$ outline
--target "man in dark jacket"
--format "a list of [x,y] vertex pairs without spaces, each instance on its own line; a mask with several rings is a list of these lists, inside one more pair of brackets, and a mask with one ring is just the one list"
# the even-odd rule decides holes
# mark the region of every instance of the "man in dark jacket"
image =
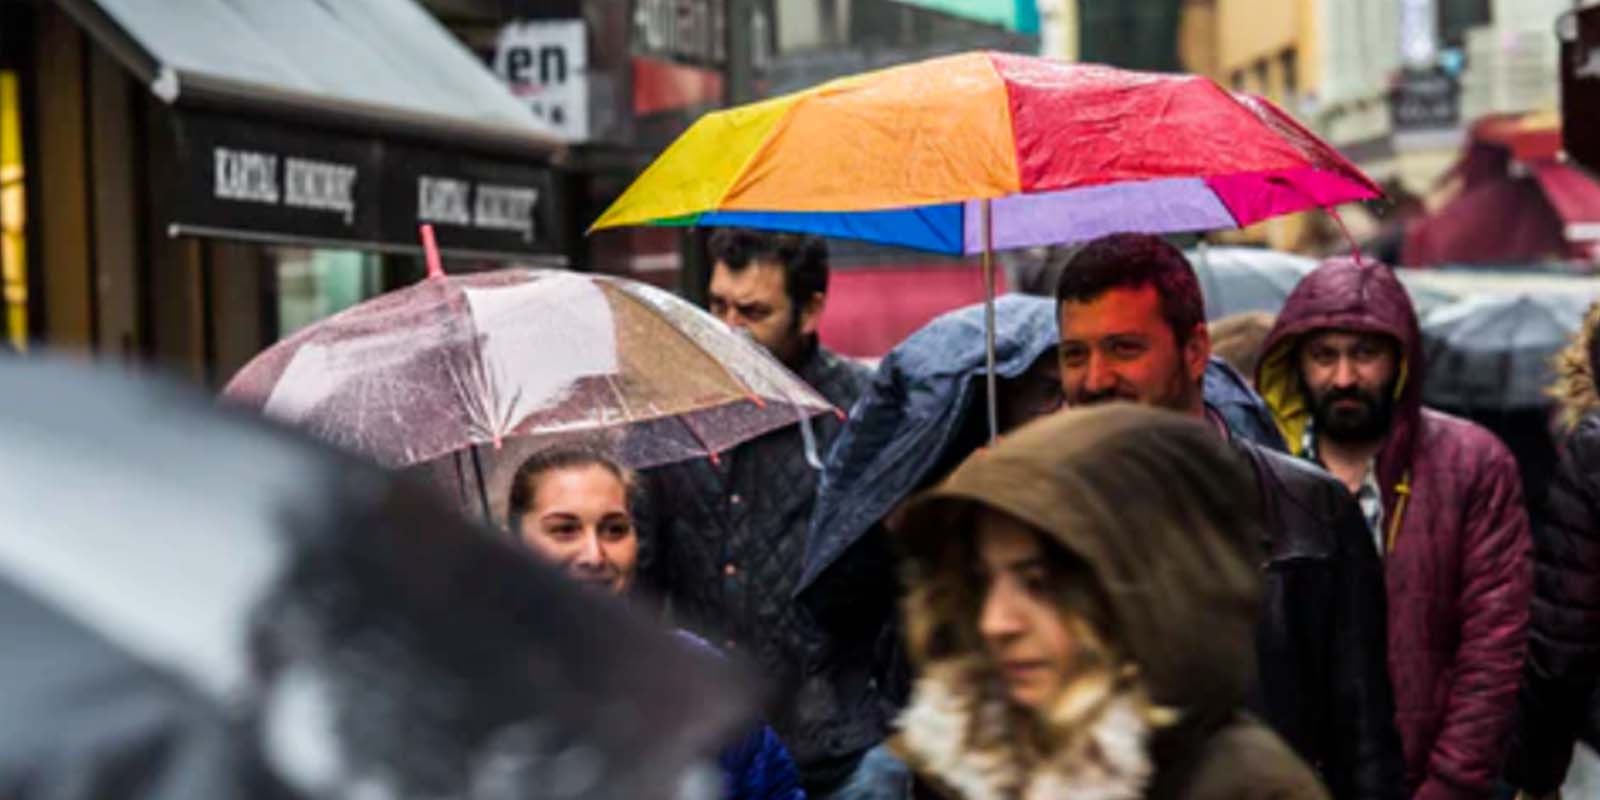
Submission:
[[1382,553],[1388,600],[1388,663],[1406,761],[1406,788],[1418,799],[1490,797],[1500,771],[1521,674],[1528,622],[1531,576],[1529,527],[1516,463],[1506,447],[1481,426],[1421,406],[1424,367],[1418,324],[1409,296],[1387,265],[1343,258],[1327,261],[1305,277],[1287,299],[1264,348],[1256,382],[1293,454],[1327,467],[1358,500],[1365,523],[1365,550]]
[[[791,597],[801,566],[806,528],[812,512],[818,473],[810,462],[824,453],[843,423],[830,414],[762,436],[712,460],[681,463],[646,473],[638,524],[647,552],[643,584],[667,601],[675,622],[750,660],[777,689],[769,719],[795,759],[809,796],[825,797],[851,774],[862,753],[834,753],[826,738],[827,725],[839,712],[828,681],[808,671],[822,645],[822,632]],[[825,244],[815,237],[720,228],[710,240],[713,269],[709,290],[711,313],[757,340],[839,409],[850,409],[868,378],[868,370],[821,348],[815,336],[826,296],[828,272]]]
[[1121,234],[1097,239],[1071,255],[1062,266],[1057,290],[1062,386],[1069,406],[1125,400],[1184,412],[1209,420],[1254,469],[1267,528],[1263,605],[1257,633],[1258,682],[1255,705],[1267,720],[1320,774],[1337,798],[1394,798],[1404,796],[1400,742],[1395,730],[1393,698],[1385,670],[1383,583],[1379,563],[1363,528],[1359,511],[1336,481],[1317,468],[1231,434],[1229,420],[1239,412],[1207,405],[1200,387],[1211,351],[1198,280],[1183,254],[1157,235]]
[[1600,743],[1594,712],[1600,681],[1600,395],[1594,382],[1600,365],[1600,305],[1591,307],[1581,333],[1558,359],[1560,375],[1555,389],[1568,430],[1562,440],[1560,459],[1546,499],[1546,522],[1534,532],[1535,574],[1527,661],[1520,695],[1518,721],[1507,762],[1506,779],[1530,798],[1554,797],[1570,768],[1575,741],[1586,740],[1592,747]]

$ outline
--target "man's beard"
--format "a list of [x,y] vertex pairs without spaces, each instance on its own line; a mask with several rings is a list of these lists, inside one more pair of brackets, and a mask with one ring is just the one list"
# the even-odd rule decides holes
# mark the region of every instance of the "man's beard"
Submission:
[[[1329,390],[1319,397],[1302,383],[1302,391],[1309,400],[1316,432],[1336,442],[1353,444],[1374,442],[1386,436],[1393,420],[1395,383],[1391,381],[1375,393],[1368,393],[1357,387]],[[1356,405],[1344,407],[1337,405],[1344,400],[1356,400]]]

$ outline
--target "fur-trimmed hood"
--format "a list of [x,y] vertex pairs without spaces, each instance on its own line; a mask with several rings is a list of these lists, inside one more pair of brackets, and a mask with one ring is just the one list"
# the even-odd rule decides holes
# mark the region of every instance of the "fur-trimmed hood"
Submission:
[[1016,735],[1013,726],[1022,724],[994,687],[965,675],[966,665],[946,664],[925,673],[916,684],[911,703],[900,718],[893,746],[915,771],[964,800],[1136,800],[1145,797],[1155,771],[1148,745],[1153,731],[1166,717],[1152,706],[1136,680],[1107,688],[1089,725],[1039,759],[1025,759],[1013,745]]
[[[971,457],[944,484],[914,500],[892,526],[904,553],[909,588],[904,611],[911,658],[919,674],[912,705],[901,718],[897,746],[917,771],[963,798],[1141,797],[1165,754],[1179,753],[1234,718],[1254,677],[1254,634],[1262,534],[1254,480],[1214,430],[1183,415],[1125,404],[1068,411],[1031,423]],[[962,592],[949,556],[980,507],[999,511],[1028,524],[1086,567],[1105,614],[1097,624],[1114,658],[1105,668],[1073,679],[1045,722],[1010,705],[984,659],[971,599],[950,600]]]
[[1600,301],[1590,306],[1578,335],[1554,357],[1554,367],[1557,378],[1546,392],[1558,402],[1564,426],[1571,428],[1585,415],[1600,409],[1600,394],[1596,388],[1596,357],[1600,342],[1596,337],[1596,328],[1600,323]]

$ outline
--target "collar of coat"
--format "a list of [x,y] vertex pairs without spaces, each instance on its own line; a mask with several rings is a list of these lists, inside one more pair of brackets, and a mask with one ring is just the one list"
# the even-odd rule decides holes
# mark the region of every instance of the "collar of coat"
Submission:
[[954,678],[955,671],[929,670],[917,681],[911,702],[898,721],[893,748],[921,778],[960,800],[1043,800],[1067,797],[1084,800],[1134,800],[1144,797],[1154,770],[1148,747],[1152,730],[1149,705],[1138,686],[1124,688],[1111,695],[1083,732],[1042,758],[1027,759],[1017,744],[1020,738],[1003,730],[1016,715],[1002,698],[986,696],[977,686]]

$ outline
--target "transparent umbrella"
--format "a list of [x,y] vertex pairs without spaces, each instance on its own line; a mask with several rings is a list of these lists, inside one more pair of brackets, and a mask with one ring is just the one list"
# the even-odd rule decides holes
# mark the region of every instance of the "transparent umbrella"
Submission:
[[645,284],[613,277],[554,270],[513,269],[463,276],[434,275],[414,286],[383,295],[305,329],[263,352],[235,376],[222,395],[392,467],[408,466],[481,445],[495,446],[517,437],[606,436],[620,462],[637,468],[697,457],[711,457],[757,435],[836,409],[764,350],[680,298]]

